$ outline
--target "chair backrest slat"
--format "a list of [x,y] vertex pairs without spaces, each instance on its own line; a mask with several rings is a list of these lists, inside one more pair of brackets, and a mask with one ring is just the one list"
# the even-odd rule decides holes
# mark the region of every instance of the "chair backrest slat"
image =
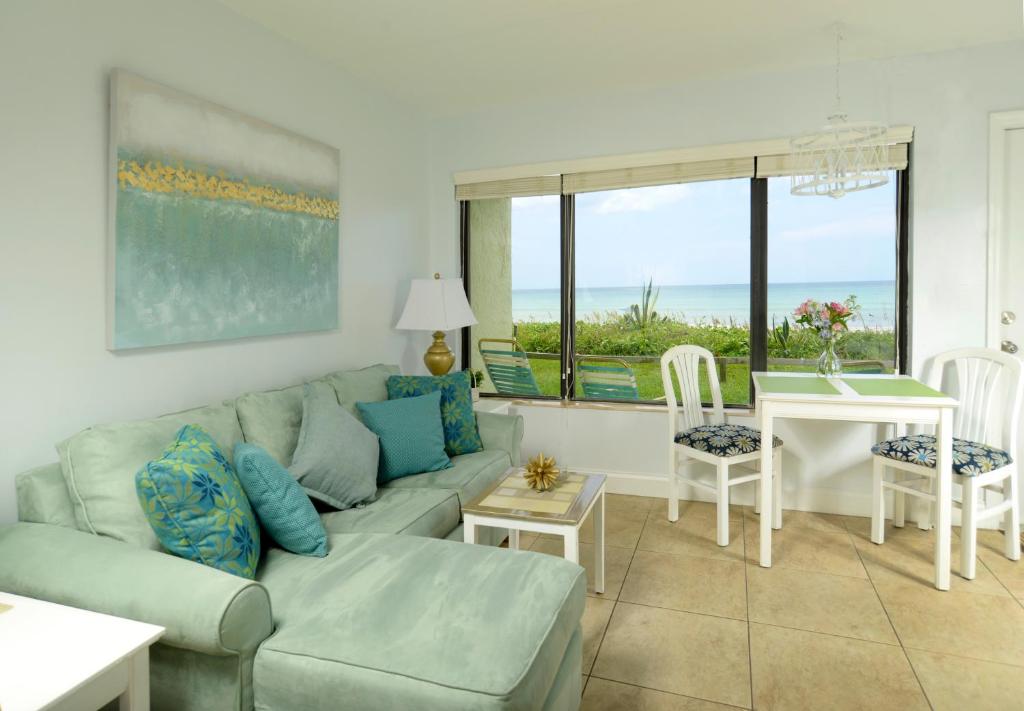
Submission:
[[977,348],[967,348],[946,352],[935,357],[928,372],[927,384],[934,388],[946,390],[957,397],[959,405],[954,415],[954,436],[1004,449],[1016,459],[1017,437],[1021,406],[1024,399],[1024,381],[1021,362],[1015,357],[993,349]]
[[[724,423],[724,409],[719,381],[713,354],[703,347],[688,345],[680,345],[670,349],[661,357],[661,368],[663,384],[668,408],[670,433],[674,436],[675,432],[705,424],[703,405],[700,390],[700,365],[704,363],[711,392],[712,406],[711,418],[713,423]],[[677,400],[675,386],[673,382],[673,370],[679,385],[680,400]]]

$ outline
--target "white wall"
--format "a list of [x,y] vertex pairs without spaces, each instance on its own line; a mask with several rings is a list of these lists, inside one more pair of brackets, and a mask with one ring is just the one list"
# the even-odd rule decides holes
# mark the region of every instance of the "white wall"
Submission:
[[[1024,41],[959,51],[852,64],[843,68],[843,98],[851,119],[871,119],[916,126],[913,157],[912,352],[915,373],[928,356],[955,346],[985,345],[985,314],[988,112],[1024,107],[1024,84],[1017,79],[1024,66]],[[436,121],[431,132],[432,268],[451,271],[457,266],[457,217],[452,196],[453,171],[782,137],[816,126],[831,109],[832,69],[822,68],[706,82],[691,82],[668,88],[597,96],[568,96],[561,100],[507,107]],[[635,478],[621,477],[615,486],[656,492],[665,468],[664,415],[520,408],[527,418],[526,450],[563,451],[566,463],[587,469],[632,473]],[[815,423],[786,423],[779,434],[786,440],[786,506],[866,514],[870,493],[869,447],[876,435],[874,426]]]
[[[93,423],[155,415],[229,398],[247,390],[291,384],[330,370],[385,361],[416,365],[420,344],[393,330],[411,277],[426,275],[428,206],[423,188],[427,168],[423,125],[408,108],[348,79],[344,73],[216,3],[197,0],[94,0],[80,3],[36,0],[3,0],[0,11],[0,303],[0,523],[15,519],[14,473],[56,459],[52,444]],[[114,354],[105,349],[105,260],[107,180],[108,76],[116,66],[338,147],[341,152],[341,330]]]

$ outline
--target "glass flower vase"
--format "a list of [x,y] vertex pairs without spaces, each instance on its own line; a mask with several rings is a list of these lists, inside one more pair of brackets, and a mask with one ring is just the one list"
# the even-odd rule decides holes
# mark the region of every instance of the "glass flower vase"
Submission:
[[824,377],[833,377],[842,374],[842,362],[835,352],[835,338],[824,339],[824,350],[818,360],[817,367],[817,375]]

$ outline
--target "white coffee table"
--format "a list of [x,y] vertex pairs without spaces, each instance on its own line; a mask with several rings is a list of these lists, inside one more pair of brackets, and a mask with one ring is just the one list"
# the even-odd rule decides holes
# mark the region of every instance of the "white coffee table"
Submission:
[[40,709],[67,710],[96,709],[118,698],[121,710],[144,711],[149,710],[149,647],[165,632],[163,627],[0,592],[0,705],[3,711],[24,711]]
[[605,475],[592,475],[564,472],[552,490],[545,492],[534,492],[525,484],[522,468],[513,468],[496,484],[462,508],[465,543],[475,543],[478,525],[509,529],[509,548],[516,551],[519,546],[519,532],[529,532],[553,534],[563,538],[565,558],[579,565],[579,530],[590,513],[594,513],[594,541],[595,555],[594,588],[597,593],[604,593],[604,545]]

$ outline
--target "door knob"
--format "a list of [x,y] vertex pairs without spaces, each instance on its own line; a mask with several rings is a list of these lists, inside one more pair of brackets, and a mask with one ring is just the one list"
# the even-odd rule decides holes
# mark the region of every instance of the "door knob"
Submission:
[[1016,318],[1016,314],[1012,311],[1007,310],[1002,312],[1000,318],[1002,325],[1011,325],[1015,322]]
[[1009,354],[1016,354],[1019,350],[1018,346],[1014,342],[1007,340],[1003,340],[1001,343],[1001,350]]

